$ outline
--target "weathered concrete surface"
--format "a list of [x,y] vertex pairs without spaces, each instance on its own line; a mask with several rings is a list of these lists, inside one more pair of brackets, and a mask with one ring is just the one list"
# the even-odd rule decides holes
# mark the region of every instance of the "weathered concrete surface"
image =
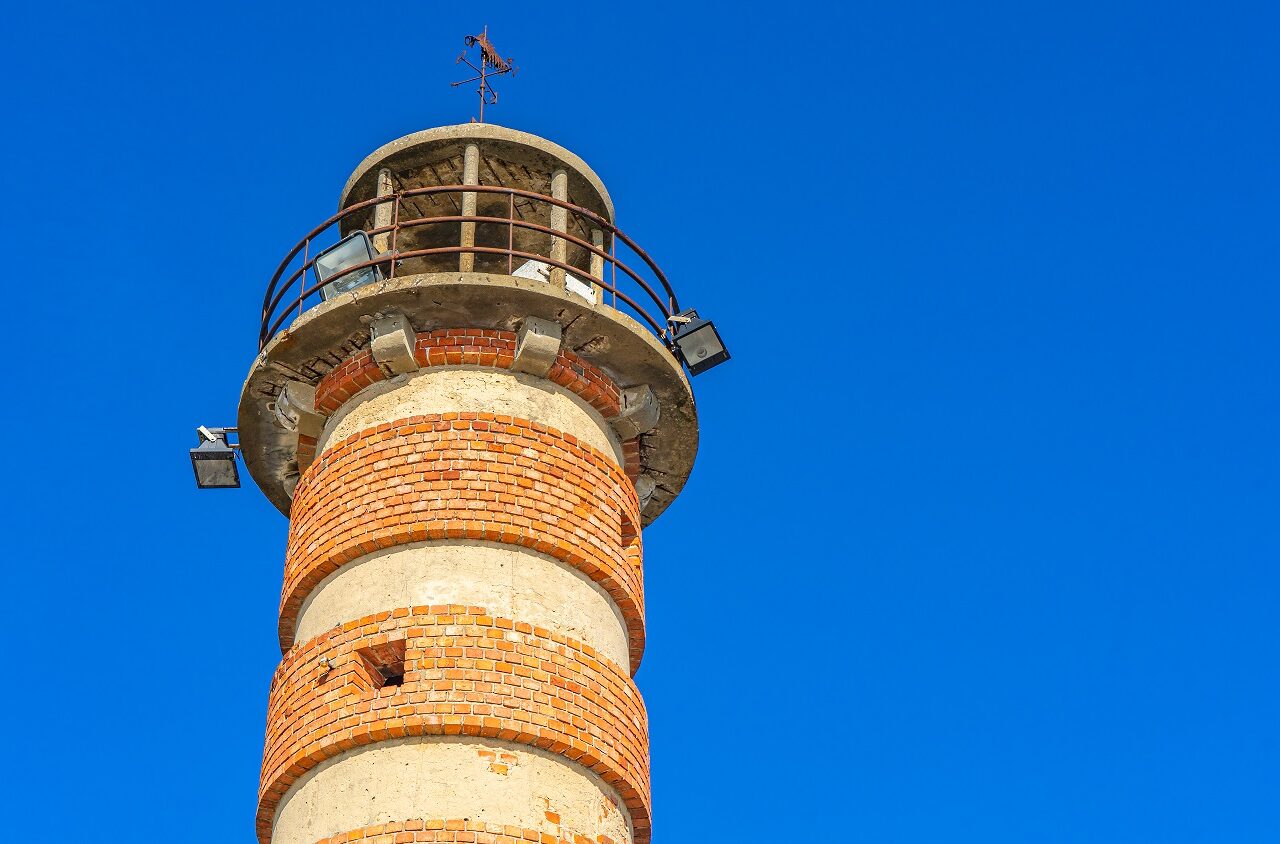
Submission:
[[[478,144],[469,143],[465,145],[462,185],[479,185],[479,170],[480,154]],[[461,200],[461,214],[465,216],[476,216],[478,208],[476,192],[463,193]],[[461,223],[460,245],[466,247],[475,246],[475,223]],[[460,253],[458,270],[464,272],[474,271],[475,256],[471,253]]]
[[504,173],[503,185],[549,195],[551,174],[558,168],[565,169],[568,179],[566,195],[571,195],[583,206],[613,222],[614,208],[604,184],[595,172],[579,157],[563,147],[532,134],[488,123],[469,123],[434,128],[407,135],[383,146],[369,155],[358,165],[342,190],[338,207],[343,208],[376,195],[378,171],[385,166],[396,172],[412,172],[442,161],[463,158],[468,144],[476,143],[485,154],[494,153],[528,171]]
[[641,511],[645,508],[654,493],[656,489],[656,483],[651,476],[642,474],[634,480]]
[[325,417],[315,412],[315,387],[302,381],[288,380],[283,383],[280,391],[269,407],[281,427],[288,431],[311,437],[318,437],[325,423]]
[[393,373],[406,373],[416,371],[419,367],[415,357],[416,333],[406,317],[401,314],[389,314],[373,320],[370,324],[370,342],[372,355],[377,363]]
[[658,484],[642,515],[644,524],[652,522],[678,494],[691,472],[697,448],[698,430],[693,396],[680,364],[652,333],[629,316],[605,304],[593,303],[540,281],[483,273],[426,273],[383,281],[351,291],[304,312],[288,329],[275,336],[255,361],[242,391],[238,419],[242,452],[249,472],[267,497],[286,515],[297,476],[296,437],[275,424],[266,408],[287,378],[315,383],[325,372],[368,343],[368,330],[361,318],[375,313],[398,312],[405,314],[419,333],[442,328],[477,327],[516,331],[526,315],[556,321],[563,327],[563,344],[601,368],[622,388],[648,384],[660,405],[660,424],[641,438],[642,470]]
[[485,412],[522,418],[573,435],[623,465],[621,445],[610,426],[597,410],[570,391],[544,379],[492,368],[459,366],[455,367],[431,367],[387,381],[376,382],[343,405],[328,422],[317,443],[317,453],[322,453],[328,444],[379,424],[412,416],[456,412]]
[[299,613],[296,641],[304,642],[344,622],[403,607],[451,604],[482,607],[493,615],[522,620],[585,643],[629,673],[630,669],[628,634],[623,617],[606,592],[581,572],[533,550],[492,543],[462,540],[418,543],[380,551],[344,565],[315,586]]
[[353,750],[328,760],[298,781],[277,807],[272,844],[311,844],[326,837],[380,823],[413,819],[462,819],[538,830],[558,840],[561,830],[596,841],[603,835],[620,844],[633,842],[630,818],[616,792],[592,772],[562,757],[523,745],[500,741],[431,737],[388,741]]
[[561,347],[562,331],[559,323],[534,317],[526,317],[522,322],[517,333],[515,357],[510,369],[541,377],[545,377],[555,362]]
[[650,432],[660,421],[661,407],[651,388],[647,384],[623,390],[621,397],[621,409],[617,417],[612,420],[612,424],[620,439],[626,440]]

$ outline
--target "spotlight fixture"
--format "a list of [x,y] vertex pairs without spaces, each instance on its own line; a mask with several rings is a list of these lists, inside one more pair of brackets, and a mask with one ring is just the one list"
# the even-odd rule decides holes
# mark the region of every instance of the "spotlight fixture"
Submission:
[[198,489],[231,488],[238,488],[240,484],[236,462],[236,452],[238,445],[228,443],[228,434],[236,432],[237,428],[208,428],[202,425],[197,429],[200,445],[189,451]]
[[719,364],[729,360],[730,356],[713,323],[709,320],[700,318],[696,310],[690,309],[669,318],[669,322],[675,324],[673,341],[681,357],[692,375],[697,375]]
[[320,290],[322,299],[327,300],[340,294],[382,279],[382,273],[377,266],[370,266],[360,270],[343,274],[345,270],[374,260],[378,256],[367,233],[361,230],[356,230],[316,256],[312,265],[318,282],[323,284]]

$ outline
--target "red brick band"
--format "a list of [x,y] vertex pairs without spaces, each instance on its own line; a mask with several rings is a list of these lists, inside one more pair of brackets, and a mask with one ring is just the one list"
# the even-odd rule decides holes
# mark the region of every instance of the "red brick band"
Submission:
[[[470,365],[509,369],[514,359],[516,340],[515,332],[472,328],[439,330],[417,336],[415,358],[420,367]],[[620,413],[620,389],[612,379],[596,366],[572,351],[561,350],[546,378],[571,391],[590,404],[608,420]],[[388,375],[373,358],[370,349],[363,349],[322,377],[316,387],[315,410],[330,417],[344,404],[365,388],[387,379]],[[622,442],[624,467],[627,475],[634,483],[641,471],[639,437]],[[305,467],[314,458],[316,442],[313,438],[299,437],[298,463]]]
[[430,819],[418,819],[375,825],[321,839],[315,844],[415,844],[420,841],[436,844],[532,844],[623,844],[607,836],[590,837],[562,829],[553,834],[536,830],[507,825],[489,824],[463,819],[436,820]]
[[[510,368],[515,356],[516,336],[514,332],[472,328],[433,331],[417,336],[415,358],[420,367],[469,365]],[[561,350],[546,378],[571,391],[590,404],[606,418],[612,418],[619,413],[619,389],[613,380],[597,367],[571,351]],[[316,386],[315,410],[330,416],[361,390],[388,377],[374,359],[370,350],[364,349],[325,375]]]
[[634,486],[612,459],[571,435],[528,421],[483,413],[451,413],[409,417],[362,431],[327,447],[303,475],[293,501],[279,628],[282,650],[292,645],[299,611],[307,595],[323,578],[347,562],[379,550],[419,541],[460,539],[492,541],[530,548],[578,568],[605,589],[616,603],[627,625],[633,672],[639,665],[644,643],[639,507]]
[[[324,760],[350,749],[384,740],[415,736],[461,735],[517,742],[557,753],[595,772],[618,792],[630,814],[637,842],[649,841],[650,811],[647,715],[638,689],[626,672],[583,643],[522,622],[489,616],[483,608],[434,606],[398,609],[350,622],[292,648],[279,665],[272,682],[257,820],[258,840],[268,843],[275,810],[293,783]],[[380,689],[359,653],[403,642],[403,684]]]

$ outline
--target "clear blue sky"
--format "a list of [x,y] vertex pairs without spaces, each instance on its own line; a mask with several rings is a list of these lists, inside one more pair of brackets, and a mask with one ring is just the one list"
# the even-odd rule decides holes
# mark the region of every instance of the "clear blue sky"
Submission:
[[287,523],[256,490],[196,494],[186,453],[196,424],[230,424],[254,347],[263,284],[288,247],[333,210],[344,177],[369,150],[411,130],[468,119],[474,98],[448,88],[462,35],[484,25],[522,68],[490,118],[555,140],[583,155],[609,184],[622,226],[661,262],[687,303],[716,318],[735,359],[696,380],[704,443],[687,492],[647,533],[649,649],[638,679],[651,715],[656,842],[742,842],[774,838],[872,842],[1272,842],[1280,840],[1280,676],[1277,671],[1278,534],[1277,261],[1280,178],[1278,13],[1266,3],[795,3],[775,4],[331,4],[33,3],[10,8],[0,35],[6,126],[0,135],[9,321],[8,410],[0,418],[5,454],[6,819],[17,835],[32,817],[54,832],[115,841],[250,841]]

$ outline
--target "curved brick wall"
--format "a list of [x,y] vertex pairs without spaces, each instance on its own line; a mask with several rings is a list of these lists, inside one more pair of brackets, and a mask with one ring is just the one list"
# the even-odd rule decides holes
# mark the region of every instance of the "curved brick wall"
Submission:
[[[470,365],[509,368],[514,360],[516,337],[514,332],[473,328],[440,330],[418,335],[415,352],[416,361],[421,367]],[[616,384],[598,368],[571,351],[561,350],[555,363],[547,375],[547,379],[575,393],[607,418],[615,417],[619,410],[619,390]],[[329,416],[361,390],[387,377],[366,348],[325,375],[316,387],[316,410]]]
[[[484,737],[519,743],[555,753],[594,772],[620,794],[632,820],[636,842],[649,841],[649,818],[647,719],[641,696],[625,670],[605,660],[589,646],[515,620],[491,617],[479,607],[414,607],[351,621],[288,652],[273,678],[258,813],[258,837],[269,842],[276,807],[296,781],[325,760],[351,749],[389,739],[430,735]],[[405,677],[401,686],[375,689],[357,650],[403,640]]]
[[565,434],[534,423],[482,412],[411,417],[379,425],[330,445],[305,472],[294,495],[280,619],[281,646],[291,644],[298,614],[310,590],[342,564],[383,549],[430,540],[483,540],[531,548],[578,568],[608,592],[626,621],[634,671],[643,652],[643,587],[640,567],[639,510],[634,485],[609,457]]
[[[279,620],[283,659],[272,684],[258,811],[258,839],[289,844],[351,840],[645,844],[650,840],[647,721],[641,696],[629,677],[639,665],[644,643],[639,504],[634,484],[640,470],[639,440],[619,441],[607,421],[618,414],[620,389],[604,372],[564,349],[543,382],[513,372],[514,332],[452,328],[419,335],[415,352],[420,371],[391,381],[366,348],[342,363],[316,385],[316,409],[331,419],[319,439],[299,438],[314,457],[295,489]],[[404,647],[403,681],[381,688],[371,653]],[[306,641],[294,641],[303,606],[308,609]]]
[[[516,336],[514,332],[475,328],[439,330],[418,335],[415,347],[415,359],[420,367],[475,366],[509,369],[514,361]],[[546,378],[576,395],[608,419],[617,415],[620,409],[620,389],[612,379],[595,365],[573,352],[562,349]],[[315,410],[330,417],[367,387],[387,379],[387,375],[374,360],[370,349],[364,349],[346,360],[323,376],[316,386]],[[641,471],[639,440],[634,438],[621,442],[627,476],[634,481]],[[317,444],[313,437],[299,437],[299,456],[305,464],[314,456]]]

